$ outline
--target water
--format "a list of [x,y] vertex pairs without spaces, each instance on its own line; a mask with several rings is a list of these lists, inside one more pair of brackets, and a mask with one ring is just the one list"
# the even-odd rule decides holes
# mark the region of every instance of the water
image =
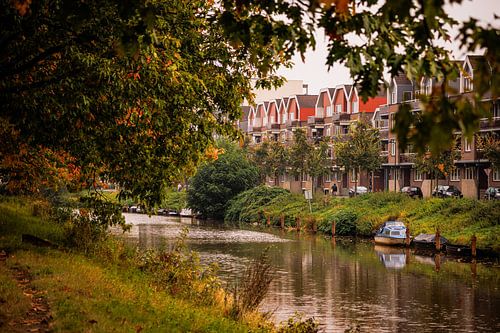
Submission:
[[127,222],[133,224],[131,232],[123,236],[143,248],[154,248],[169,246],[185,226],[189,228],[188,246],[199,252],[203,263],[219,262],[221,279],[229,283],[234,283],[250,262],[269,247],[269,255],[277,273],[262,307],[261,311],[273,311],[276,323],[285,320],[297,311],[302,312],[307,317],[316,317],[324,332],[344,332],[347,328],[357,326],[363,332],[500,332],[500,266],[475,263],[462,263],[443,256],[434,258],[418,255],[408,250],[375,246],[369,241],[333,241],[324,237],[278,231],[270,232],[198,225],[189,218],[161,217],[136,214],[125,214]]

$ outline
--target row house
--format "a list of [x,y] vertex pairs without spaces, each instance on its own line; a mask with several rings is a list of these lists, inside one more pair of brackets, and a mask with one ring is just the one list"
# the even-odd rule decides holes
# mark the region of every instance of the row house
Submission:
[[[431,175],[422,174],[415,168],[414,161],[415,154],[410,147],[399,147],[395,135],[389,130],[394,124],[394,117],[402,103],[408,104],[413,112],[421,112],[421,108],[418,98],[422,95],[431,95],[434,89],[440,87],[440,83],[436,79],[426,78],[416,81],[409,80],[405,75],[401,74],[393,79],[390,83],[387,94],[388,103],[379,110],[374,117],[374,125],[379,128],[381,135],[381,142],[383,153],[386,157],[383,166],[384,188],[390,191],[399,191],[402,186],[417,186],[422,188],[424,196],[430,196],[435,185]],[[455,162],[455,170],[445,178],[437,180],[440,185],[452,185],[460,189],[465,197],[476,198],[481,198],[489,186],[500,187],[500,170],[492,170],[489,162],[477,145],[477,138],[474,137],[470,140],[457,131],[457,143],[455,148],[459,157]],[[473,91],[474,71],[481,62],[486,60],[481,56],[475,56],[467,55],[464,61],[457,62],[462,69],[460,77],[453,81],[449,81],[447,94],[449,98],[455,98],[459,94],[469,96]],[[480,129],[478,135],[485,135],[489,133],[495,133],[500,134],[500,117],[499,100],[494,98],[488,93],[483,99],[483,103],[489,104],[491,114],[489,118],[480,119]]]
[[[358,87],[351,85],[340,85],[334,88],[321,89],[319,95],[294,95],[273,100],[259,103],[253,107],[247,107],[246,117],[247,121],[247,130],[253,144],[257,144],[265,140],[274,140],[289,144],[293,141],[293,132],[300,128],[305,131],[309,139],[318,142],[325,137],[341,137],[346,135],[352,122],[362,120],[371,121],[374,113],[380,105],[386,104],[385,90],[381,89],[379,95],[362,102],[358,94]],[[353,177],[344,169],[336,165],[331,146],[329,153],[332,162],[332,173],[324,177],[319,177],[314,184],[314,188],[325,193],[330,193],[334,183],[337,187],[340,194],[347,194],[349,189],[355,185]],[[278,184],[282,187],[298,193],[306,189],[313,189],[311,177],[291,177],[284,174],[279,180],[269,179],[270,186]],[[361,174],[358,178],[358,185],[364,185],[372,189],[373,175]],[[376,179],[381,178],[377,173]]]

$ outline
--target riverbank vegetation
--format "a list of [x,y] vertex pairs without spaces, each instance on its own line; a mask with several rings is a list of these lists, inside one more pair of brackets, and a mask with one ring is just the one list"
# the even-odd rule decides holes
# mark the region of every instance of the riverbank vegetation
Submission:
[[316,230],[331,236],[332,224],[336,222],[336,235],[357,236],[371,236],[383,222],[393,219],[404,221],[410,228],[412,235],[423,233],[433,233],[439,228],[441,234],[455,244],[467,245],[472,235],[476,235],[478,247],[493,249],[496,253],[500,252],[500,201],[480,201],[472,199],[447,199],[435,198],[416,200],[402,194],[385,192],[368,194],[353,198],[339,198],[327,196],[317,198],[312,204],[312,212],[310,212],[307,201],[300,195],[293,194],[286,190],[259,186],[236,196],[228,206],[225,218],[227,222],[258,223],[269,223],[274,226],[280,226],[283,220],[286,227],[295,228],[299,222],[302,229]]
[[[158,251],[143,251],[127,246],[113,237],[87,239],[89,230],[73,227],[70,221],[57,221],[52,218],[50,205],[41,201],[11,197],[1,197],[0,204],[0,300],[0,330],[19,332],[29,329],[23,322],[26,313],[30,311],[30,299],[25,295],[34,295],[36,289],[47,304],[33,321],[38,328],[45,323],[52,331],[91,332],[127,331],[210,332],[271,332],[279,330],[285,333],[287,324],[277,328],[258,312],[254,302],[244,299],[244,293],[240,293],[237,298],[223,290],[216,274],[216,266],[201,265],[197,254],[188,250],[184,244],[186,233],[181,234],[177,242],[168,250]],[[75,238],[82,238],[94,245],[85,250],[75,246]],[[261,283],[251,285],[257,289],[266,285]]]

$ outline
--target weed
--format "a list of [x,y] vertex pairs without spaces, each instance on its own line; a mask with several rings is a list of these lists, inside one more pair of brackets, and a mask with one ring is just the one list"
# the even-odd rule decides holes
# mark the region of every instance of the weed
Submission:
[[282,322],[277,329],[277,333],[315,333],[319,332],[319,324],[314,318],[310,318],[304,319],[302,315],[296,312],[295,315],[289,318],[286,322]]
[[260,256],[260,257],[254,260],[252,264],[248,266],[240,284],[235,286],[233,290],[233,300],[232,307],[229,312],[230,316],[235,319],[241,319],[244,315],[255,311],[261,303],[266,295],[275,273],[274,269],[270,263],[268,255],[268,248]]

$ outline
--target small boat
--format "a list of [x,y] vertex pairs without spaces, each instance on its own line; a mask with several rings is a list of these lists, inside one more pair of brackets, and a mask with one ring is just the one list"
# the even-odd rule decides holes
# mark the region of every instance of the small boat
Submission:
[[406,237],[406,228],[403,222],[397,221],[386,221],[375,235],[374,240],[376,244],[387,245],[404,245]]
[[183,208],[180,212],[180,216],[185,217],[189,217],[193,216],[192,210],[188,208]]
[[446,247],[446,252],[448,255],[457,256],[471,256],[472,254],[472,252],[471,247],[467,246],[458,245],[454,245],[448,244]]
[[[413,239],[413,243],[416,248],[427,249],[435,249],[436,245],[436,241],[435,234],[420,234]],[[444,248],[448,242],[448,240],[440,235],[440,240],[441,248],[444,249]]]

